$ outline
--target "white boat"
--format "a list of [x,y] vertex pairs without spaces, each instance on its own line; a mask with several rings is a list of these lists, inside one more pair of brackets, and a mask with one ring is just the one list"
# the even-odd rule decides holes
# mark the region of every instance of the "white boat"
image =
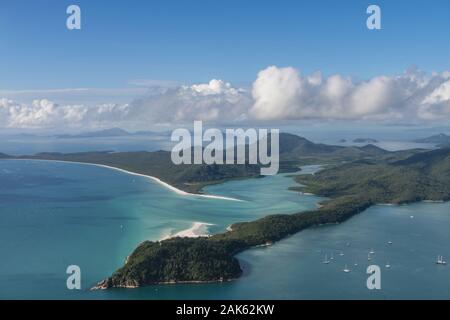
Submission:
[[327,255],[325,255],[325,260],[324,258],[323,264],[329,264],[330,262],[327,257]]
[[352,270],[348,269],[347,265],[346,264],[345,267],[342,271],[346,273],[348,273]]
[[390,268],[391,266],[389,262],[386,262],[388,263],[384,266],[387,268]]
[[354,264],[355,267],[359,265],[358,264],[356,261]]
[[373,254],[375,253],[372,248],[370,252],[368,253]]
[[392,241],[388,241],[389,246],[390,245],[394,243]]
[[339,255],[342,256],[344,256],[344,253],[341,251]]
[[371,255],[369,252],[367,260],[370,261],[371,261]]
[[330,260],[334,260],[334,257],[332,252],[330,259]]
[[445,265],[448,263],[443,259],[445,258],[441,255],[439,256],[438,257],[436,263],[436,264],[441,265]]

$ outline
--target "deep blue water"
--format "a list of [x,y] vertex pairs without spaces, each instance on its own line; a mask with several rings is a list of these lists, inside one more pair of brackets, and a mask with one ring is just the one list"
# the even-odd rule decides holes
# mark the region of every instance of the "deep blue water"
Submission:
[[[340,225],[317,228],[301,232],[270,247],[249,250],[239,255],[246,274],[237,281],[220,284],[154,286],[140,289],[123,289],[91,292],[90,287],[122,265],[125,258],[141,241],[158,239],[191,227],[194,222],[210,223],[209,233],[220,232],[233,222],[253,220],[271,213],[291,213],[314,208],[320,198],[313,196],[302,196],[286,189],[294,184],[291,178],[282,175],[264,178],[230,182],[206,188],[208,193],[235,197],[245,201],[240,202],[180,196],[148,179],[93,166],[35,161],[0,161],[0,298],[124,299],[190,299],[203,298],[254,299],[375,298],[450,298],[450,267],[435,265],[437,254],[449,257],[450,203],[422,203],[406,206],[380,206],[374,207]],[[382,289],[376,292],[366,289],[367,254],[372,248],[375,252],[371,264],[378,264],[382,269]],[[73,264],[80,265],[82,273],[82,290],[76,291],[66,289],[66,267]],[[333,254],[336,260],[328,265],[322,264],[324,256]],[[345,263],[353,270],[349,273],[342,272]],[[307,167],[304,172],[313,172],[318,167]],[[392,268],[384,268],[388,261]]]

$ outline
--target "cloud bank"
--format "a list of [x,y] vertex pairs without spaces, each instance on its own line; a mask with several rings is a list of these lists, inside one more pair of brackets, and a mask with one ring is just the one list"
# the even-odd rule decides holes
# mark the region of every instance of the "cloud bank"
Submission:
[[35,100],[30,104],[19,103],[8,99],[2,98],[0,101],[0,127],[6,128],[35,128],[42,129],[65,128],[87,126],[95,127],[110,123],[117,123],[121,121],[126,120],[129,109],[129,105],[109,104],[104,104],[93,107],[89,107],[85,105],[59,105],[51,101],[45,99]]
[[30,103],[20,103],[12,99],[0,98],[0,127],[27,128],[103,127],[126,124],[141,127],[158,124],[169,124],[188,123],[198,119],[215,123],[246,122],[301,120],[305,119],[320,120],[326,119],[408,123],[418,123],[450,120],[450,71],[429,74],[413,68],[400,75],[391,76],[382,75],[363,81],[356,81],[349,77],[337,74],[325,77],[319,72],[309,75],[303,75],[297,70],[291,67],[282,68],[271,66],[259,72],[250,90],[235,87],[225,81],[213,79],[209,83],[179,86],[172,83],[163,90],[150,90],[148,94],[127,104],[119,103],[88,105],[84,104],[60,104],[44,99],[37,99]]
[[333,119],[357,120],[394,121],[416,122],[423,120],[439,119],[443,116],[448,116],[450,111],[450,74],[446,72],[439,74],[427,75],[415,69],[410,70],[399,76],[378,76],[363,82],[355,83],[351,78],[338,75],[333,75],[325,79],[320,72],[308,76],[302,77],[298,71],[292,68],[284,68],[270,67],[258,73],[258,77],[253,86],[252,95],[254,99],[254,103],[249,113],[253,118],[263,120]]

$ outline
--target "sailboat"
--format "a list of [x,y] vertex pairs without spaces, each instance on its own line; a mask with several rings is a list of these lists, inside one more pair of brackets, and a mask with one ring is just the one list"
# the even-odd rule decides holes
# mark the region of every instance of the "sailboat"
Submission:
[[448,263],[443,259],[445,258],[441,255],[439,256],[438,257],[436,263],[436,264],[441,265],[445,265]]
[[330,262],[327,257],[327,255],[325,255],[325,260],[324,258],[323,264],[329,264]]
[[348,269],[347,264],[346,264],[344,269],[342,271],[346,273],[348,273],[352,270]]

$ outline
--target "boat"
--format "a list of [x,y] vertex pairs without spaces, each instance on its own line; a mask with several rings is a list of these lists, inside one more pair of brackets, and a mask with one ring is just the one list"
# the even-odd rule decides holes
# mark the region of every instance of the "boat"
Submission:
[[389,246],[390,245],[394,243],[392,241],[388,241]]
[[344,253],[341,251],[339,255],[342,256],[344,256]]
[[368,261],[371,261],[371,254],[369,252],[368,256],[367,260],[368,258]]
[[348,269],[347,264],[346,264],[344,269],[342,271],[346,273],[348,273],[352,270]]
[[330,260],[334,260],[334,257],[332,252],[330,259]]
[[384,266],[387,268],[390,268],[391,266],[389,262],[386,262],[388,263]]
[[438,257],[436,263],[436,264],[441,265],[445,265],[448,263],[443,259],[445,258],[441,255],[439,256]]
[[355,267],[359,265],[358,264],[356,261],[354,264]]
[[368,253],[373,254],[375,253],[372,248],[370,252]]
[[324,258],[323,264],[329,264],[330,262],[327,257],[327,255],[325,255],[325,260]]

